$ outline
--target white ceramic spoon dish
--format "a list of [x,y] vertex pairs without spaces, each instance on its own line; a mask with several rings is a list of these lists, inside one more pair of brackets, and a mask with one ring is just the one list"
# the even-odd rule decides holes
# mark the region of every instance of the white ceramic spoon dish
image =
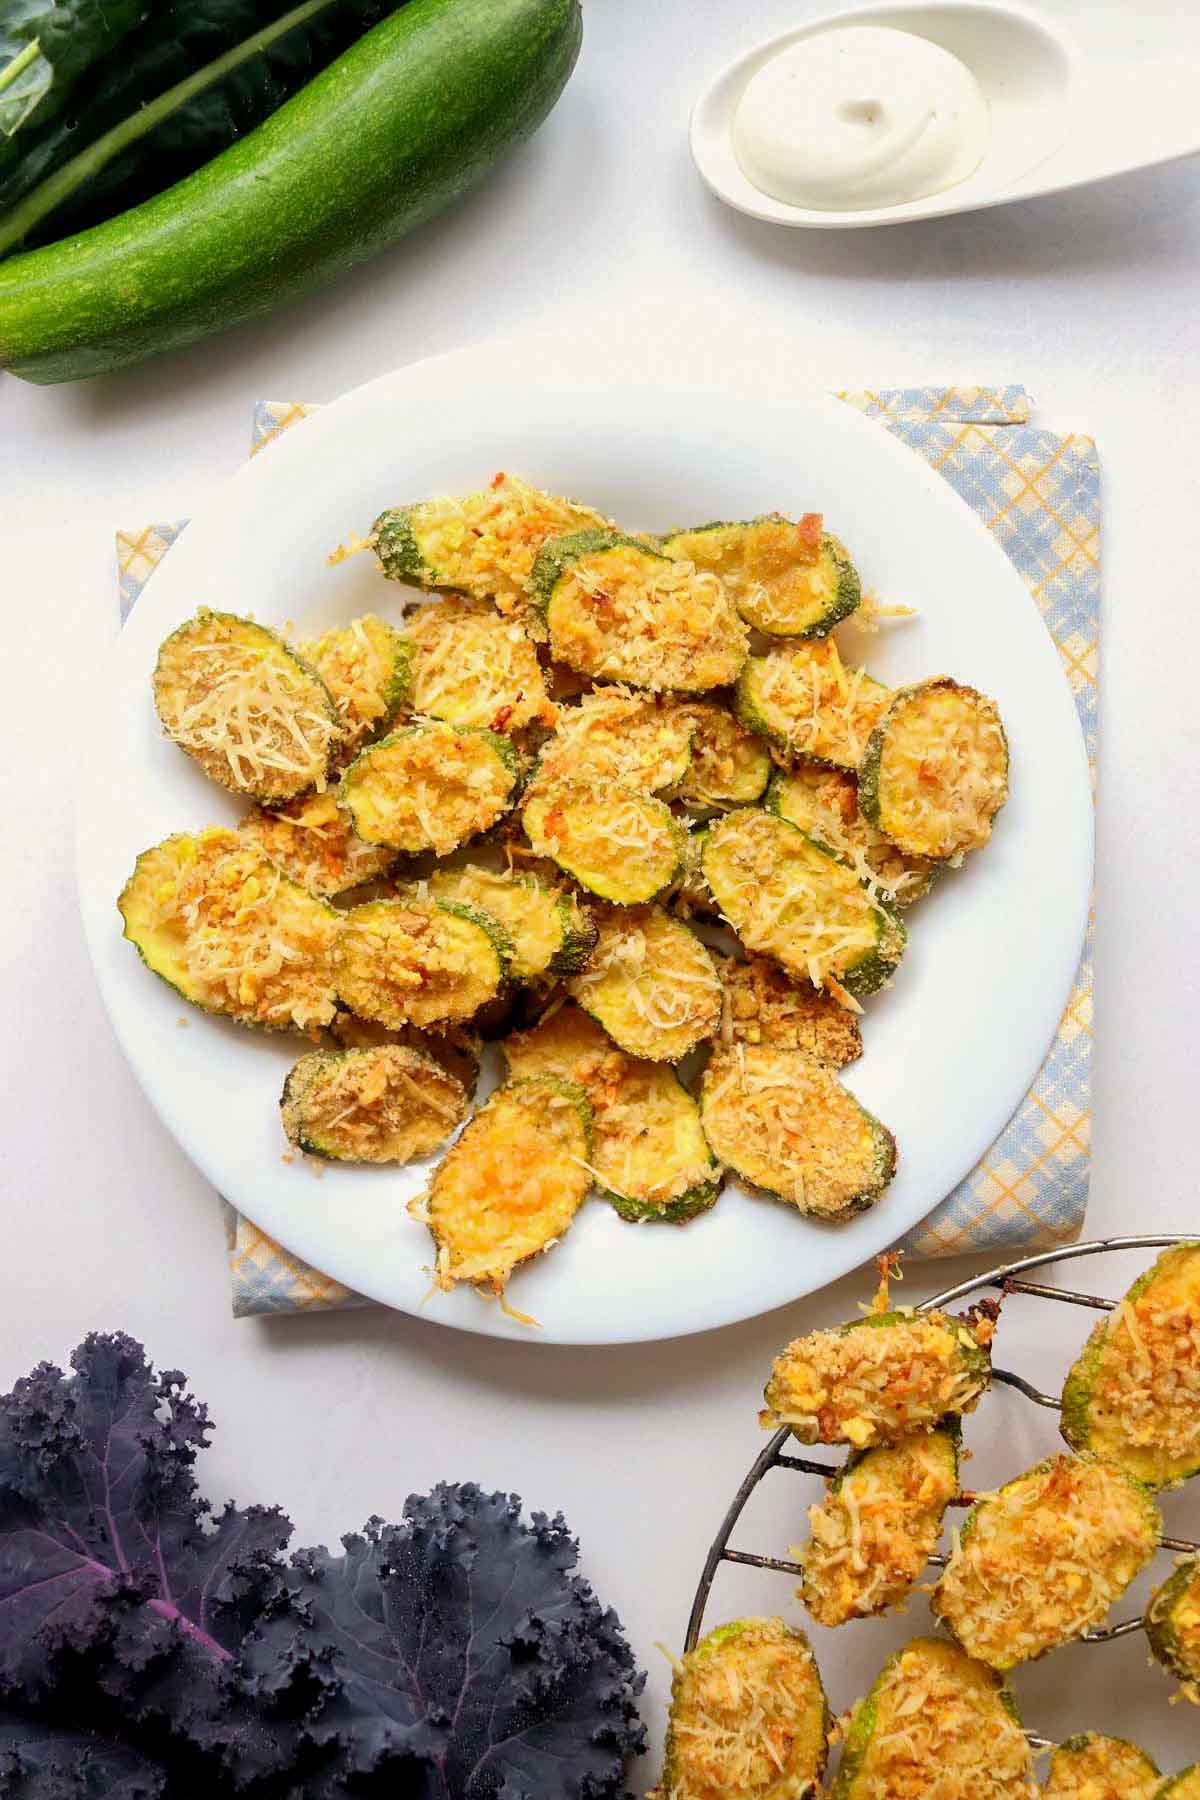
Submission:
[[[1092,56],[1055,20],[1022,7],[981,0],[940,0],[926,5],[878,4],[822,15],[750,49],[727,66],[700,96],[691,117],[690,142],[694,164],[714,195],[735,209],[763,221],[811,229],[853,229],[949,215],[1054,193],[1200,152],[1200,117],[1194,101],[1200,58],[1169,54],[1148,58],[1141,43],[1131,37],[1127,55]],[[742,170],[734,151],[731,128],[737,104],[752,76],[779,52],[804,39],[845,26],[888,27],[927,38],[957,56],[974,73],[988,102],[991,118],[990,146],[975,174],[955,186],[920,199],[875,209],[832,211],[791,205],[760,191]]]

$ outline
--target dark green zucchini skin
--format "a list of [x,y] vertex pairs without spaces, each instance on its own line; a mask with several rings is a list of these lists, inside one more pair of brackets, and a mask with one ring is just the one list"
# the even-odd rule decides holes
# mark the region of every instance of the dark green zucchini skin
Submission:
[[161,195],[90,230],[0,263],[0,365],[25,379],[46,384],[85,378],[130,365],[265,313],[364,260],[438,212],[484,177],[500,154],[530,135],[548,114],[571,73],[581,44],[580,0],[412,0],[361,39],[246,138]]

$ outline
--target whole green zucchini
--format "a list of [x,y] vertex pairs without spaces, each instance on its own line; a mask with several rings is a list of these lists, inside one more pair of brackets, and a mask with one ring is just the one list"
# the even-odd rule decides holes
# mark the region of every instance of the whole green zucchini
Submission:
[[116,370],[257,316],[365,259],[439,211],[482,178],[500,154],[532,133],[550,111],[574,66],[581,40],[580,0],[412,0],[360,40],[247,137],[168,191],[90,230],[0,263],[0,365],[31,381],[54,384]]

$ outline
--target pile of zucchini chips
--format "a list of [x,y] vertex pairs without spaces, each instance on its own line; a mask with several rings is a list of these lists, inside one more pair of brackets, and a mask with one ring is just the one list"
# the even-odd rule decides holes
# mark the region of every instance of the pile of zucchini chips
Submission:
[[247,618],[202,609],[161,644],[152,689],[163,731],[217,783],[254,803],[239,825],[174,835],[141,855],[119,901],[126,932],[148,965],[194,1004],[253,1026],[304,1032],[320,1045],[298,1060],[282,1097],[284,1131],[302,1152],[339,1161],[400,1164],[438,1151],[468,1118],[483,1039],[499,1039],[508,1077],[476,1110],[434,1172],[417,1209],[435,1238],[437,1285],[466,1281],[500,1296],[514,1267],[559,1240],[593,1185],[625,1220],[685,1222],[715,1204],[724,1169],[803,1212],[837,1220],[873,1203],[893,1178],[896,1143],[837,1078],[861,1052],[860,1001],[888,983],[906,946],[899,910],[986,840],[1007,793],[1008,748],[995,704],[943,676],[896,692],[841,659],[831,628],[857,612],[874,616],[846,550],[814,514],[705,525],[659,538],[628,535],[598,513],[501,474],[485,492],[386,511],[365,540],[384,575],[413,588],[391,622],[371,614],[319,637],[288,640]]
[[[1166,1780],[1141,1748],[1119,1739],[1086,1733],[1056,1747],[1042,1787],[1004,1675],[1094,1629],[1156,1554],[1164,1529],[1155,1494],[1200,1474],[1200,1241],[1166,1250],[1098,1326],[1068,1374],[1062,1395],[1061,1430],[1069,1449],[973,1501],[944,1558],[935,1555],[948,1507],[959,1503],[961,1423],[990,1386],[994,1303],[962,1315],[889,1308],[887,1273],[867,1315],[794,1341],[777,1357],[765,1389],[764,1427],[786,1426],[799,1442],[846,1446],[850,1457],[809,1514],[809,1541],[793,1552],[803,1571],[797,1597],[817,1623],[832,1628],[903,1606],[932,1559],[942,1572],[929,1594],[932,1612],[949,1636],[916,1638],[891,1657],[868,1694],[834,1725],[805,1633],[777,1618],[747,1618],[718,1627],[677,1663],[660,1800],[794,1800],[819,1792],[830,1745],[840,1739],[843,1753],[831,1793],[840,1800],[1014,1800],[1039,1793],[1060,1800],[1200,1800],[1200,1764]],[[1200,1559],[1189,1555],[1151,1595],[1142,1623],[1152,1655],[1179,1685],[1179,1697],[1200,1706]]]

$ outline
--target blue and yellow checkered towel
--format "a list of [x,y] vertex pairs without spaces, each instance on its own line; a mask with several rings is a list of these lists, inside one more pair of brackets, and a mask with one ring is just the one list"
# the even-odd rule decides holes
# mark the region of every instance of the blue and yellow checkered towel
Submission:
[[[1030,588],[1063,659],[1095,770],[1097,735],[1100,607],[1100,478],[1095,442],[1083,434],[1060,436],[1030,424],[1030,399],[1021,387],[904,388],[840,396],[907,443],[946,479],[985,522]],[[981,1250],[1030,1251],[1058,1246],[1079,1237],[1086,1209],[1090,1169],[1090,1094],[1093,927],[1090,923],[1075,987],[1050,1050],[1026,1099],[978,1166],[903,1243],[910,1257],[929,1258]],[[348,1307],[369,1302],[299,1260],[226,1204],[226,1224],[235,1316]],[[187,521],[177,521],[117,534],[122,622]],[[316,409],[297,403],[259,402],[253,414],[252,455]]]

